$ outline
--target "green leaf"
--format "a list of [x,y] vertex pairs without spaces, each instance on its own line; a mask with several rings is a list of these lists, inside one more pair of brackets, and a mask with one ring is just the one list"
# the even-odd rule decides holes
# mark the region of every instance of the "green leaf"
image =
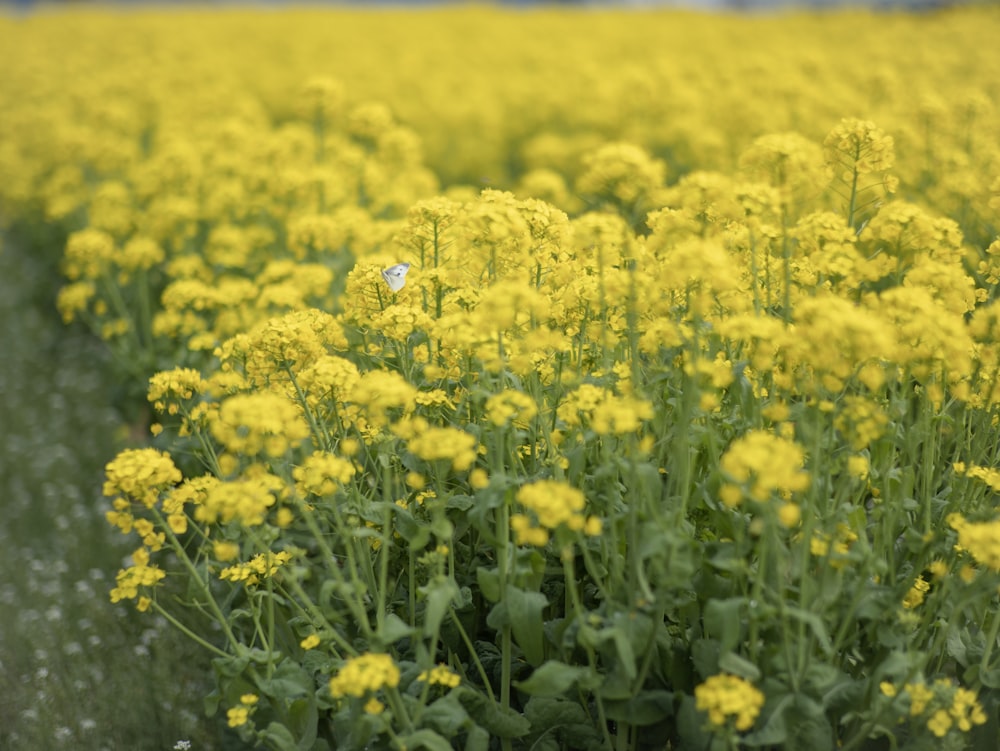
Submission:
[[429,543],[431,536],[431,530],[425,525],[417,521],[409,511],[397,506],[394,510],[394,521],[393,528],[404,539],[408,542],[411,549],[416,550],[421,550]]
[[677,729],[679,740],[678,749],[696,749],[703,750],[713,749],[711,735],[706,729],[706,716],[697,710],[694,698],[685,694],[681,699],[680,706],[677,712]]
[[284,660],[277,668],[271,677],[262,684],[261,691],[267,696],[285,701],[312,694],[315,688],[312,677],[302,669],[300,665],[292,660]]
[[704,624],[706,635],[719,640],[722,652],[729,652],[735,649],[740,640],[741,627],[744,620],[744,614],[746,602],[743,598],[730,598],[721,600],[717,599],[707,602],[704,609]]
[[536,669],[528,679],[514,683],[519,689],[532,696],[551,697],[560,696],[570,689],[581,679],[588,675],[590,669],[577,666],[572,666],[556,661],[547,661]]
[[421,729],[411,733],[400,737],[397,745],[407,749],[425,748],[431,751],[452,751],[452,746],[446,739],[436,732],[428,729]]
[[718,666],[720,670],[743,678],[752,682],[758,682],[761,676],[761,672],[755,664],[732,652],[725,652],[719,657]]
[[476,573],[478,586],[484,597],[488,602],[495,603],[500,600],[500,586],[499,573],[497,569],[486,569],[478,566]]
[[787,712],[786,722],[793,740],[792,746],[796,748],[806,748],[812,751],[830,751],[834,748],[833,737],[833,729],[820,704],[803,694],[799,694],[794,699],[791,706]]
[[437,634],[441,623],[452,601],[458,599],[460,594],[456,583],[451,578],[444,576],[437,576],[426,587],[422,588],[426,599],[423,621],[423,631],[425,635]]
[[439,515],[431,521],[430,526],[431,531],[438,540],[451,540],[454,533],[454,526],[450,520],[445,516]]
[[579,703],[562,698],[556,698],[535,696],[530,698],[525,707],[525,715],[531,723],[533,729],[538,730],[581,724],[585,724],[589,722],[586,712]]
[[983,685],[991,689],[1000,689],[1000,667],[992,667],[985,670],[980,670],[978,677]]
[[720,649],[717,641],[710,639],[699,639],[691,644],[691,657],[697,673],[700,678],[705,679],[719,672]]
[[475,499],[470,496],[461,494],[449,497],[445,505],[445,508],[450,509],[454,509],[465,512],[474,505]]
[[212,659],[212,664],[214,669],[218,675],[231,678],[242,674],[250,662],[248,654],[244,656]]
[[620,701],[606,701],[605,706],[606,715],[610,719],[632,725],[643,726],[656,724],[673,715],[673,696],[672,692],[661,690],[646,691],[631,699]]
[[475,725],[469,732],[464,751],[489,751],[490,734],[483,728]]
[[499,705],[478,692],[468,688],[460,688],[455,690],[460,702],[474,721],[492,735],[501,738],[515,738],[527,735],[531,727],[528,719],[517,712],[509,708],[504,709]]
[[298,751],[298,746],[290,730],[282,724],[275,722],[271,722],[263,732],[263,736],[269,746],[280,751]]
[[261,665],[277,664],[281,657],[281,653],[279,652],[256,648],[251,648],[246,652],[252,662]]
[[531,697],[525,707],[525,715],[530,721],[535,739],[530,748],[539,751],[543,749],[603,749],[603,739],[601,733],[579,703],[562,698]]
[[318,729],[318,709],[315,695],[310,695],[309,697],[292,702],[288,711],[288,723],[294,734],[299,737],[298,745],[299,751],[308,751],[312,749],[317,739]]
[[754,730],[744,738],[744,744],[751,747],[772,746],[785,743],[788,737],[788,730],[785,718],[785,712],[792,704],[792,697],[786,695],[779,700],[772,709],[770,701],[765,705],[764,712],[771,710],[762,726]]
[[821,618],[815,614],[796,607],[788,607],[784,610],[788,615],[806,624],[812,631],[824,653],[829,656],[833,654],[833,646],[825,625]]
[[542,613],[549,601],[542,593],[525,591],[508,584],[503,595],[514,637],[521,648],[528,663],[533,666],[539,666],[544,658],[544,625]]
[[409,637],[414,633],[414,629],[394,613],[389,613],[386,617],[377,635],[381,646],[387,647],[402,639]]
[[470,723],[470,717],[454,693],[450,693],[427,706],[421,715],[421,723],[439,732],[446,737],[452,738],[465,726]]

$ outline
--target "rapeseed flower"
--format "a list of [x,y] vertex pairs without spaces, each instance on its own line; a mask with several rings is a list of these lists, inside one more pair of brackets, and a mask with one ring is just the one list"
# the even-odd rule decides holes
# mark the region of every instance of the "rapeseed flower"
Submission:
[[108,463],[105,469],[106,478],[103,489],[105,495],[111,497],[122,497],[128,501],[140,503],[148,508],[152,508],[163,494],[181,481],[182,476],[169,455],[155,449],[129,449],[120,453],[115,459]]
[[440,685],[449,688],[457,687],[461,681],[461,677],[444,664],[437,666],[430,670],[424,670],[418,675],[417,680],[426,682],[432,685]]
[[246,526],[255,526],[263,524],[267,511],[276,503],[276,494],[283,484],[277,477],[266,475],[250,477],[213,484],[208,488],[203,500],[194,510],[194,519],[208,523],[226,523],[235,520]]
[[367,653],[347,660],[329,682],[329,690],[334,699],[349,697],[362,697],[371,692],[375,692],[385,688],[394,688],[399,685],[400,671],[390,655],[378,653]]
[[730,724],[738,731],[747,731],[752,727],[764,703],[765,698],[763,693],[749,682],[737,676],[725,674],[719,674],[709,678],[695,688],[696,709],[708,713],[710,723],[719,728],[723,728]]
[[292,557],[286,550],[275,553],[270,552],[258,554],[245,563],[228,567],[219,572],[219,579],[235,582],[243,582],[248,585],[254,585],[259,583],[261,579],[274,576],[280,568],[289,562]]
[[958,533],[957,547],[969,553],[976,562],[987,567],[995,572],[1000,572],[1000,519],[983,522],[970,522],[960,514],[954,513],[948,516],[946,520],[950,527]]
[[318,451],[311,454],[304,459],[301,465],[294,467],[291,474],[296,483],[296,489],[303,498],[312,495],[323,497],[331,495],[341,486],[349,482],[354,475],[356,470],[352,462],[327,452]]
[[254,455],[263,453],[270,457],[279,457],[311,435],[309,428],[297,405],[280,395],[266,392],[230,396],[222,402],[217,415],[214,415],[209,427],[211,434],[228,451],[234,454]]
[[[784,496],[803,491],[809,486],[810,476],[804,469],[805,455],[803,448],[794,441],[763,431],[751,431],[731,444],[721,459],[720,467],[735,487],[743,488],[752,500],[763,503],[774,495]],[[726,490],[723,498],[727,505],[738,505],[743,494]]]
[[407,439],[407,449],[417,457],[426,461],[448,460],[452,469],[456,471],[468,470],[476,460],[478,455],[478,442],[474,436],[460,429],[451,427],[424,427],[416,430]]
[[116,586],[111,590],[110,597],[112,603],[116,603],[123,599],[138,599],[140,588],[148,588],[156,585],[165,578],[166,573],[156,565],[150,563],[150,552],[145,548],[139,548],[132,555],[131,565],[124,569],[120,569],[116,577]]
[[548,530],[554,530],[563,525],[577,531],[583,529],[585,522],[582,513],[585,507],[585,497],[583,492],[565,483],[551,480],[542,480],[522,486],[516,494],[517,501],[534,512],[540,524]]

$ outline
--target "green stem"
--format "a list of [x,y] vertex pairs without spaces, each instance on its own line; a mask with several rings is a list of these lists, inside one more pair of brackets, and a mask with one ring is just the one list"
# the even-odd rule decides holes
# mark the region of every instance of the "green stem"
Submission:
[[[501,602],[505,599],[507,583],[510,550],[509,539],[509,526],[510,500],[508,495],[500,507],[497,525],[498,565],[498,573]],[[510,709],[511,686],[512,631],[509,621],[501,627],[501,673],[500,698],[501,710],[506,713]],[[501,739],[501,751],[512,751],[512,742],[510,738],[505,737]]]
[[217,656],[228,659],[231,655],[207,641],[191,630],[177,619],[168,611],[161,606],[154,600],[151,605],[157,614],[161,615],[174,627],[196,643]]
[[453,607],[449,607],[449,614],[453,622],[456,627],[463,642],[467,648],[481,680],[485,691],[491,701],[495,701],[495,696],[492,689],[488,675],[478,656],[475,646],[461,622]]

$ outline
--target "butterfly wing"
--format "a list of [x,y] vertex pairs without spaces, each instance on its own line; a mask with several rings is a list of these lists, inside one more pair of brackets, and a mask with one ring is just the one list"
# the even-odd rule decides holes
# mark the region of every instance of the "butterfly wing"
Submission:
[[383,278],[393,292],[398,292],[405,284],[405,276],[410,267],[410,263],[399,263],[381,272]]

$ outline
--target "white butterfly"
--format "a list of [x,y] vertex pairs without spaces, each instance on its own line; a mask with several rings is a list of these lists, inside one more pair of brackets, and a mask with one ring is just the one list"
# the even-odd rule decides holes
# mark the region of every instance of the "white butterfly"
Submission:
[[403,262],[395,265],[387,269],[381,271],[381,275],[392,291],[397,293],[405,284],[405,277],[409,269],[411,264]]

